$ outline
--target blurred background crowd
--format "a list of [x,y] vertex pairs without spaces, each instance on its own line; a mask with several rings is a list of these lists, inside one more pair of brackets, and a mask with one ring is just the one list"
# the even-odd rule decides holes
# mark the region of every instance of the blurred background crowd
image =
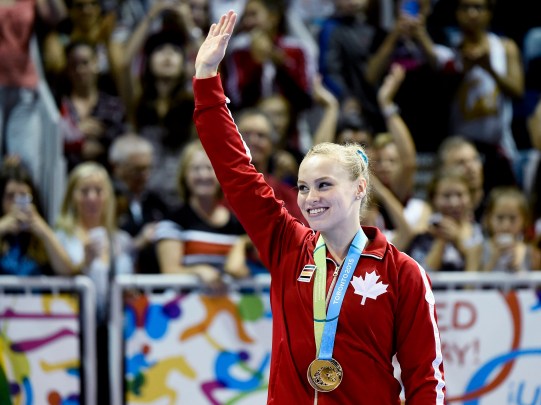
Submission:
[[[220,72],[231,110],[253,156],[253,162],[296,218],[305,221],[296,204],[296,174],[299,162],[311,145],[321,142],[358,142],[367,148],[373,170],[370,209],[362,223],[379,227],[397,247],[409,253],[430,271],[526,271],[540,269],[541,199],[541,6],[533,1],[447,0],[0,0],[0,149],[1,163],[0,274],[21,276],[88,274],[104,295],[112,273],[189,273],[198,275],[210,289],[221,289],[227,277],[244,278],[265,270],[233,212],[229,209],[192,125],[194,104],[191,84],[195,55],[211,23],[230,8],[238,12],[241,19]],[[59,154],[48,153],[51,144],[58,146]],[[49,100],[48,117],[40,106]]]
[[265,271],[242,227],[228,207],[208,159],[194,132],[192,79],[195,55],[212,21],[231,8],[241,16],[220,72],[233,116],[252,154],[253,162],[294,216],[305,223],[296,203],[296,174],[299,162],[312,144],[323,142],[358,142],[366,147],[372,168],[370,209],[362,224],[379,227],[398,248],[408,253],[430,271],[522,272],[541,269],[541,3],[529,0],[6,0],[0,2],[0,275],[32,276],[88,274],[98,291],[98,318],[106,318],[107,293],[112,277],[122,273],[188,273],[197,275],[209,291],[222,291],[228,279],[246,278]]

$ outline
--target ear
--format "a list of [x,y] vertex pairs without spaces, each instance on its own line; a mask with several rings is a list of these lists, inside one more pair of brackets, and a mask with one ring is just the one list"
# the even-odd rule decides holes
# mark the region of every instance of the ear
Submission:
[[367,191],[367,182],[365,178],[360,178],[358,181],[356,193],[356,199],[362,200],[366,195]]

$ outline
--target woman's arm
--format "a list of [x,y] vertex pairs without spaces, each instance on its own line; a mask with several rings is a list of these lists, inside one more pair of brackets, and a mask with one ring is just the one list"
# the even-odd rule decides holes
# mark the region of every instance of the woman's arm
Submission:
[[528,118],[527,125],[532,145],[539,151],[541,151],[541,99],[539,99],[534,111]]
[[373,176],[371,180],[373,187],[374,195],[377,199],[386,209],[395,228],[393,239],[391,241],[399,250],[403,251],[408,248],[414,236],[412,228],[407,221],[404,215],[404,211],[403,206],[389,189],[379,181],[376,176]]
[[151,7],[147,14],[138,24],[130,36],[126,43],[122,45],[124,50],[123,55],[119,61],[119,75],[118,79],[120,96],[128,110],[129,121],[134,123],[135,105],[141,94],[141,84],[138,78],[132,74],[132,63],[135,58],[142,49],[153,21],[165,10],[172,7],[162,0],[153,2]]
[[487,39],[483,46],[474,48],[463,54],[464,58],[472,64],[480,66],[488,72],[493,78],[502,92],[509,97],[516,98],[522,97],[524,90],[524,76],[520,52],[515,42],[510,39],[502,39],[505,50],[507,61],[507,70],[505,74],[501,74],[494,70],[490,60],[490,49]]
[[161,272],[167,274],[192,274],[198,276],[207,287],[214,291],[219,291],[223,290],[224,286],[221,276],[220,271],[211,265],[202,264],[187,266],[182,265],[182,258],[184,254],[184,247],[183,242],[177,240],[165,239],[158,242],[156,247],[157,251],[158,261]]
[[411,196],[414,184],[415,171],[417,166],[416,159],[416,148],[411,134],[409,129],[400,115],[398,107],[394,104],[393,100],[405,77],[405,71],[400,65],[393,65],[389,73],[385,78],[383,83],[378,92],[378,103],[385,119],[386,125],[388,130],[391,134],[398,150],[400,152],[401,172],[392,186],[394,192],[400,201],[404,201]]
[[183,254],[183,242],[171,239],[165,239],[159,241],[156,246],[158,261],[161,273],[168,274],[182,273],[186,272],[181,265]]
[[373,86],[376,86],[388,68],[392,54],[395,48],[401,32],[400,22],[397,22],[393,29],[386,37],[372,57],[368,60],[365,75],[365,80]]
[[395,305],[395,321],[394,326],[397,357],[401,367],[401,379],[404,387],[406,404],[416,404],[433,405],[445,403],[445,396],[444,365],[441,340],[437,322],[436,304],[429,277],[425,270],[407,257],[403,260],[396,260],[398,278],[397,287],[397,301]]
[[73,275],[79,273],[82,267],[76,265],[72,262],[64,248],[53,231],[37,211],[34,206],[30,206],[27,218],[28,229],[42,242],[47,254],[51,267],[56,274],[63,275]]
[[229,274],[235,278],[244,278],[250,276],[250,271],[246,263],[247,258],[246,254],[248,247],[251,243],[250,238],[246,235],[242,235],[238,240],[233,246],[231,250],[227,256],[224,268],[225,273]]
[[288,213],[282,202],[276,199],[273,190],[265,181],[263,175],[256,170],[251,162],[251,155],[227,107],[227,99],[224,93],[220,79],[217,75],[218,67],[224,56],[228,42],[236,21],[236,13],[231,12],[221,17],[219,23],[212,25],[207,36],[198,53],[195,64],[196,75],[193,81],[195,100],[194,120],[198,134],[213,166],[228,202],[257,248],[263,263],[270,270],[281,263],[281,258],[291,250],[298,249],[305,240],[306,234],[311,232]]
[[427,268],[432,271],[437,271],[441,270],[443,259],[443,255],[445,247],[446,242],[444,239],[436,237],[433,241],[427,254],[425,260],[425,264]]
[[323,107],[323,115],[314,133],[313,140],[314,145],[324,142],[335,142],[336,129],[340,107],[339,103],[335,96],[322,84],[322,79],[318,74],[313,81],[313,91],[314,101],[319,105]]

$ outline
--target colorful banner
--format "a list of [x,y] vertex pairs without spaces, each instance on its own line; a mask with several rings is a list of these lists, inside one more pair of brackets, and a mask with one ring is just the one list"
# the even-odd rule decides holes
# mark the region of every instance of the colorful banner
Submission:
[[[162,294],[151,294],[132,296],[125,303],[125,361],[126,405],[199,404],[235,404],[250,405],[265,404],[271,340],[271,317],[267,294],[248,295],[232,294],[221,297],[208,297],[194,293],[181,295],[170,292]],[[541,297],[531,290],[512,291],[504,294],[496,290],[459,291],[436,291],[437,307],[445,362],[448,400],[448,404],[481,405],[541,405]]]
[[531,290],[519,290],[503,293],[496,290],[486,290],[472,291],[455,291],[437,292],[436,297],[439,324],[442,341],[447,389],[447,403],[452,404],[477,405],[541,405],[541,294]]
[[4,291],[0,293],[0,405],[73,405],[81,403],[81,391],[80,360],[81,356],[80,341],[80,322],[78,296],[69,294],[53,294],[47,293],[31,294],[17,293],[12,295]]
[[[132,405],[226,405],[265,405],[269,369],[271,338],[271,317],[268,292],[248,293],[233,292],[223,296],[207,296],[194,292],[181,293],[174,291],[134,293],[131,289],[124,291],[123,336],[125,404]],[[532,290],[519,290],[503,293],[495,290],[436,291],[436,298],[447,382],[447,403],[470,405],[541,405],[541,295]],[[0,405],[72,405],[84,403],[80,394],[84,389],[80,374],[81,356],[81,320],[77,294],[9,294],[0,291]]]
[[201,404],[240,404],[244,405],[265,404],[269,369],[271,340],[271,318],[268,294],[248,294],[232,293],[221,296],[207,296],[196,293],[180,294],[176,292],[166,292],[162,294],[129,295],[124,308],[125,370],[125,403],[132,405]]

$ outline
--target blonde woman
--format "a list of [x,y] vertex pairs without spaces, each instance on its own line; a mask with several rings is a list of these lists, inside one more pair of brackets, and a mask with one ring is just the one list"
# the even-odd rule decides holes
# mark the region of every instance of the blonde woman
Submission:
[[98,364],[97,370],[98,382],[98,404],[109,404],[108,349],[107,308],[108,308],[110,283],[116,274],[133,272],[132,244],[130,235],[115,226],[115,199],[110,178],[104,167],[94,162],[86,162],[78,165],[71,171],[57,224],[57,235],[71,260],[70,274],[84,274],[90,277],[95,284],[97,295],[97,314],[98,326],[97,330]]
[[105,317],[105,308],[110,279],[116,274],[123,273],[132,273],[133,267],[131,237],[125,232],[117,228],[115,222],[115,200],[110,178],[104,167],[97,163],[87,162],[76,166],[70,174],[58,221],[56,234],[68,253],[72,265],[70,269],[71,274],[86,274],[93,280],[97,291],[98,313],[98,319],[102,321]]
[[222,191],[208,157],[200,141],[196,140],[186,147],[180,159],[178,184],[181,199],[185,203],[167,220],[159,223],[156,233],[158,259],[162,273],[185,273],[197,275],[210,289],[222,289],[222,276],[227,268],[229,274],[235,277],[244,277],[249,274],[243,260],[238,261],[239,266],[225,266],[234,244],[240,243],[240,236],[246,233],[235,216],[223,203]]

